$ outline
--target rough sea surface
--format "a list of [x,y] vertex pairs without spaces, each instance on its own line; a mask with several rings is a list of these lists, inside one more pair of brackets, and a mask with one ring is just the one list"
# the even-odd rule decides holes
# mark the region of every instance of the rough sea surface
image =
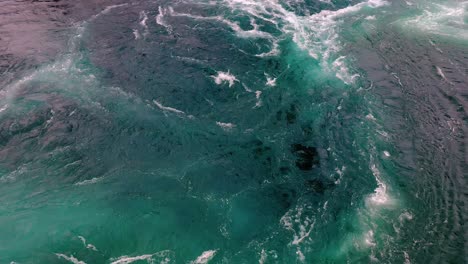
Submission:
[[467,263],[468,169],[468,2],[451,0],[146,0],[135,1],[5,0],[0,2],[0,263],[70,263],[81,264],[104,263],[422,263]]

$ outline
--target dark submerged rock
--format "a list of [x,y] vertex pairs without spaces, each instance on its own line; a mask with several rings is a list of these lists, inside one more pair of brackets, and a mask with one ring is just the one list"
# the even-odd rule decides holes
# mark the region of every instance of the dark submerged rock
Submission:
[[322,194],[328,189],[334,186],[334,183],[332,182],[324,182],[323,180],[317,179],[310,179],[312,180],[307,180],[305,183],[306,187],[311,191],[315,193]]
[[292,147],[292,152],[297,156],[296,165],[298,168],[305,171],[310,170],[314,167],[319,164],[318,154],[316,148],[302,145],[303,144],[293,144]]

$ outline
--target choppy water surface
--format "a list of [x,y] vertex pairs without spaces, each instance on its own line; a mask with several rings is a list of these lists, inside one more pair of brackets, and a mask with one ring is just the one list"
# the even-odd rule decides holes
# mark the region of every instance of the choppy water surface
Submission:
[[467,165],[468,3],[461,1],[307,0],[121,1],[8,1],[0,2],[0,253],[0,263],[443,263],[465,263],[467,259]]

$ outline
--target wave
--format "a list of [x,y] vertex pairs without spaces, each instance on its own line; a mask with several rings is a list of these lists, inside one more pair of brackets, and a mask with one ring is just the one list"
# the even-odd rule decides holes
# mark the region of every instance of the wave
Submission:
[[72,263],[77,264],[87,264],[83,261],[81,261],[76,258],[72,255],[68,256],[65,255],[60,253],[55,253],[55,255],[59,258],[65,259],[66,260]]
[[173,12],[172,8],[167,8],[167,9],[160,6],[159,5],[158,10],[159,12],[155,19],[157,24],[161,25],[162,26],[170,33],[172,32],[172,27],[166,22],[165,17],[168,14],[172,14]]
[[216,124],[220,127],[224,129],[225,131],[229,131],[233,129],[235,126],[236,128],[236,125],[232,123],[225,123],[217,121]]
[[463,40],[468,40],[468,29],[466,21],[466,17],[468,16],[468,1],[448,3],[437,3],[426,1],[418,2],[417,8],[423,9],[419,11],[420,14],[415,16],[400,20],[399,23],[406,28],[408,27],[414,30],[415,29],[427,33],[449,38],[453,38]]
[[98,251],[96,247],[92,244],[88,244],[86,240],[83,236],[78,236],[78,237],[82,242],[84,246],[88,249],[95,251]]
[[198,258],[190,263],[193,264],[205,264],[209,262],[209,261],[213,259],[217,252],[217,250],[207,250],[209,251],[204,251]]
[[[389,3],[381,0],[371,0],[353,5],[336,11],[324,10],[319,13],[308,16],[300,16],[288,10],[279,3],[275,1],[232,0],[223,2],[235,11],[240,11],[252,16],[256,19],[273,24],[282,31],[284,35],[291,35],[294,42],[302,49],[307,51],[310,56],[317,60],[319,60],[324,71],[335,72],[337,78],[348,84],[353,83],[356,75],[351,73],[344,62],[346,57],[338,55],[341,50],[339,39],[339,26],[344,18],[360,11],[365,8],[376,8],[384,6]],[[273,45],[272,53],[277,54],[277,47]],[[263,56],[269,53],[259,54]]]
[[87,180],[82,181],[75,183],[76,186],[80,186],[93,184],[99,182],[103,180],[103,177],[97,177]]
[[165,112],[173,112],[173,113],[185,115],[185,112],[182,111],[171,107],[167,107],[163,105],[159,102],[157,100],[153,100],[153,102],[157,107]]
[[148,254],[140,255],[132,257],[128,256],[122,256],[115,259],[111,259],[111,264],[127,264],[132,263],[137,261],[141,261],[145,260],[150,263],[155,263],[153,262],[158,261],[162,264],[171,262],[174,256],[173,252],[169,250],[165,250],[163,251],[157,252],[152,254]]
[[233,75],[228,71],[229,72],[226,72],[218,71],[216,76],[212,76],[216,84],[220,85],[226,82],[227,83],[229,84],[229,87],[232,87],[235,83],[240,81]]

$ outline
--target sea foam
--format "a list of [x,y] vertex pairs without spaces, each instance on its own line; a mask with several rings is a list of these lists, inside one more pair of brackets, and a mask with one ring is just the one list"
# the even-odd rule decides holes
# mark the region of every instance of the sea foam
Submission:
[[67,256],[66,255],[59,253],[54,254],[59,258],[65,259],[66,260],[72,263],[77,264],[87,264],[83,261],[81,261],[76,258],[73,255]]
[[197,257],[198,258],[190,263],[192,264],[205,264],[212,260],[217,252],[217,250],[207,250],[209,251],[204,251],[201,255]]
[[220,85],[223,83],[227,82],[229,84],[229,88],[233,86],[235,82],[239,82],[237,78],[228,71],[229,72],[226,72],[218,71],[216,76],[212,76],[216,84]]

